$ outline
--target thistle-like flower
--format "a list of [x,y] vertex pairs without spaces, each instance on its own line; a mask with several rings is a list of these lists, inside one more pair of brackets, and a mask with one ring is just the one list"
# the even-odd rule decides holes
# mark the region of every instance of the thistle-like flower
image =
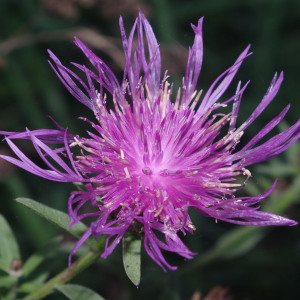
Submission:
[[[86,81],[63,65],[53,53],[49,51],[52,67],[59,78],[73,96],[94,112],[97,123],[88,120],[93,130],[84,137],[73,135],[58,125],[58,130],[44,129],[21,132],[1,132],[18,158],[0,155],[2,158],[36,175],[50,180],[64,182],[82,182],[86,190],[73,191],[68,201],[68,209],[71,226],[84,218],[92,216],[96,219],[75,246],[70,256],[80,247],[89,236],[108,235],[103,257],[107,257],[121,240],[125,232],[134,228],[142,234],[146,251],[153,260],[164,269],[177,269],[166,262],[161,250],[174,252],[190,260],[194,255],[180,239],[177,232],[192,233],[195,229],[187,209],[192,208],[202,215],[240,225],[296,225],[296,222],[277,215],[260,211],[256,205],[273,191],[276,182],[265,192],[255,197],[245,197],[235,196],[235,192],[243,187],[251,175],[247,166],[269,159],[285,150],[300,137],[300,120],[288,129],[257,145],[283,118],[288,110],[288,106],[264,127],[247,143],[239,150],[235,149],[247,127],[256,119],[275,97],[283,80],[283,73],[275,75],[262,101],[243,124],[237,127],[236,123],[241,99],[248,82],[243,86],[239,83],[235,94],[228,99],[221,99],[248,53],[249,46],[242,52],[233,65],[220,75],[202,97],[202,91],[195,91],[202,63],[203,52],[202,31],[202,17],[196,26],[192,25],[195,35],[194,43],[189,51],[186,72],[182,82],[182,88],[175,92],[166,74],[161,78],[161,61],[159,47],[152,29],[144,15],[140,13],[127,37],[120,17],[120,27],[126,62],[123,79],[121,85],[110,68],[76,37],[75,42],[92,64],[93,70],[76,63],[72,64],[85,75]],[[29,139],[44,162],[44,167],[39,166],[26,157],[12,141],[14,139]],[[222,114],[220,109],[232,103],[232,113]],[[92,212],[81,211],[88,203],[95,208]],[[244,175],[244,183],[237,180]],[[81,150],[79,156],[74,147]],[[220,135],[225,127],[227,133]],[[158,238],[158,231],[164,238]],[[107,103],[113,108],[108,110]],[[58,145],[54,150],[52,145]]]

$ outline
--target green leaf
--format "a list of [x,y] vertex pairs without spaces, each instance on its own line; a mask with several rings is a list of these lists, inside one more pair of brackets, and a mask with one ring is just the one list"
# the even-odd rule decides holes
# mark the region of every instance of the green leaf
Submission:
[[288,165],[298,166],[299,152],[300,144],[299,140],[298,140],[285,151],[285,154],[287,158]]
[[[14,212],[18,215],[18,222],[22,227],[24,232],[28,232],[31,234],[26,237],[31,240],[32,244],[38,247],[42,244],[47,242],[47,240],[53,236],[55,232],[55,228],[50,224],[42,219],[31,211],[24,212],[24,207],[18,204],[19,203],[14,203],[13,208]],[[31,192],[29,191],[20,174],[14,172],[3,181],[10,193],[12,198],[16,198],[20,195],[30,195]]]
[[67,284],[63,285],[60,285],[55,288],[58,290],[71,300],[84,300],[82,299],[91,300],[105,300],[105,299],[90,289],[79,285],[71,284]]
[[[214,248],[210,250],[201,257],[198,264],[205,264],[215,259],[220,258],[231,258],[235,256],[241,255],[252,249],[263,237],[267,229],[263,227],[248,226],[246,227],[240,227],[236,228],[225,234],[218,240]],[[276,194],[272,194],[271,199],[269,199],[264,209],[266,211],[277,214],[281,214],[286,209],[297,199],[300,192],[300,176],[297,176],[285,191],[284,193],[277,197]]]
[[43,247],[36,253],[35,253],[28,258],[25,262],[23,266],[23,273],[24,277],[28,276],[32,272],[47,258],[48,258],[56,254],[59,249],[58,248],[58,247],[62,240],[61,236],[52,239]]
[[241,255],[245,253],[251,249],[263,238],[264,234],[260,227],[249,226],[247,227],[239,227],[230,231],[222,236],[218,241],[215,247],[212,251],[214,251],[219,254],[219,257],[228,258],[232,258]]
[[28,258],[24,264],[23,268],[24,276],[27,276],[39,266],[45,258],[41,253],[35,253]]
[[3,216],[0,213],[0,246],[1,244],[0,251],[0,259],[1,257],[0,268],[5,271],[9,272],[11,264],[14,259],[20,259],[19,247],[12,231],[9,225]]
[[10,276],[3,276],[1,277],[0,278],[0,287],[4,287],[9,288],[12,286],[17,282],[17,278]]
[[7,263],[6,260],[0,257],[0,270],[3,270],[7,272],[7,265],[6,267]]
[[233,229],[219,239],[214,247],[202,255],[198,260],[191,263],[186,267],[184,271],[190,270],[198,266],[207,264],[216,259],[223,258],[227,259],[235,257],[241,255],[245,253],[251,249],[263,238],[265,230],[262,227],[248,226],[246,227],[240,227]]
[[295,176],[298,175],[300,172],[300,168],[295,164],[290,164],[277,162],[275,161],[266,166],[264,165],[258,166],[257,169],[258,172],[263,173],[268,175],[272,175],[274,177]]
[[[291,205],[299,199],[300,189],[300,176],[294,178],[293,182],[288,186],[280,196],[281,197],[276,197],[275,201],[269,201],[265,206],[265,210],[271,212],[271,213],[280,214]],[[274,199],[276,195],[277,194],[273,194]]]
[[[70,254],[70,253],[74,247],[74,242],[72,241],[64,241],[64,243],[62,243],[60,247],[60,251],[66,253],[66,254]],[[88,252],[90,247],[84,244],[82,245],[81,245],[79,249],[76,250],[76,255],[80,257],[81,256]]]
[[137,286],[139,285],[141,277],[141,239],[136,235],[132,234],[128,234],[123,237],[122,241],[123,249],[123,262],[125,270],[126,273],[130,280]]
[[[86,225],[80,222],[74,225],[69,229],[69,216],[65,213],[47,206],[31,199],[27,198],[17,198],[16,201],[24,205],[29,208],[42,217],[53,223],[68,232],[76,238],[80,238],[83,234],[88,228]],[[94,249],[97,247],[97,243],[90,237],[85,243]]]
[[32,280],[28,282],[23,283],[18,289],[18,292],[25,293],[29,293],[33,292],[39,288],[41,287],[48,277],[48,272],[46,272],[41,274]]

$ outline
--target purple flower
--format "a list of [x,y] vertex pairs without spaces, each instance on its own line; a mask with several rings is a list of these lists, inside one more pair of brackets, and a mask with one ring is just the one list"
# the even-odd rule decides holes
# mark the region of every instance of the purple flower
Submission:
[[[171,251],[191,260],[193,254],[180,239],[177,232],[192,233],[195,229],[187,209],[193,208],[202,215],[240,225],[296,225],[296,222],[277,215],[260,211],[256,205],[273,191],[276,182],[265,192],[255,197],[245,197],[235,196],[235,192],[243,187],[251,175],[247,166],[269,159],[285,150],[300,137],[300,120],[288,129],[266,141],[260,142],[283,118],[288,110],[289,105],[240,149],[235,149],[245,130],[263,111],[275,97],[283,80],[283,73],[275,75],[262,101],[243,124],[237,127],[236,122],[241,99],[248,82],[243,86],[239,83],[235,94],[227,100],[222,97],[245,58],[249,55],[249,46],[244,50],[231,67],[219,76],[204,95],[196,89],[203,58],[202,17],[196,26],[192,25],[195,35],[194,43],[189,52],[186,71],[181,89],[174,91],[166,73],[162,78],[159,46],[151,27],[144,15],[140,13],[127,37],[120,17],[121,34],[126,60],[123,79],[121,85],[110,68],[76,37],[75,42],[94,67],[90,70],[84,65],[72,64],[87,77],[85,81],[61,63],[50,50],[51,65],[58,77],[73,96],[94,112],[97,122],[93,123],[87,119],[93,130],[84,137],[73,135],[58,125],[58,130],[44,129],[19,133],[11,132],[2,132],[17,158],[0,155],[2,158],[38,176],[51,180],[65,182],[82,182],[86,190],[73,191],[68,201],[68,208],[71,226],[84,218],[92,216],[96,219],[74,247],[70,256],[80,247],[89,236],[99,236],[104,234],[108,236],[102,257],[107,257],[121,240],[126,231],[135,230],[142,234],[146,252],[163,269],[177,269],[166,262],[161,250]],[[44,162],[43,168],[26,157],[12,141],[14,139],[29,139]],[[232,112],[228,114],[221,113],[221,108],[232,104]],[[91,212],[81,209],[87,205],[95,207]],[[221,136],[220,132],[224,127],[227,133]],[[157,237],[159,231],[165,239]],[[244,174],[244,182],[239,181]],[[114,108],[109,109],[106,102]]]

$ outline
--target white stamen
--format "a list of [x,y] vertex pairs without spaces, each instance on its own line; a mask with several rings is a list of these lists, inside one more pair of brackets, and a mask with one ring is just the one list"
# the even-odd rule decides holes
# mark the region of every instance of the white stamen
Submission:
[[145,84],[145,87],[147,92],[147,96],[151,101],[152,103],[153,99],[152,96],[147,84]]
[[124,160],[125,159],[124,152],[121,148],[120,151],[121,159]]
[[156,213],[154,214],[154,218],[155,217],[159,216],[163,209],[163,206],[160,206]]
[[126,176],[126,178],[130,178],[130,175],[127,167],[124,168],[124,169]]
[[181,92],[180,87],[178,90],[176,99],[174,109],[177,110],[178,110],[180,100]]
[[186,176],[184,177],[190,177],[197,174],[199,172],[197,171],[193,171],[191,172],[183,174]]
[[202,94],[203,90],[200,90],[198,93],[191,106],[191,110],[195,110],[194,109],[198,102]]
[[242,168],[243,174],[244,175],[249,176],[247,177],[251,177],[252,176],[251,172],[247,169],[246,168]]

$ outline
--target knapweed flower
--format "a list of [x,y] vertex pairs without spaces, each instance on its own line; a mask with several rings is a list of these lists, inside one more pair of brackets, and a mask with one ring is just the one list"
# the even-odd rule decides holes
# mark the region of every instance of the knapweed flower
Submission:
[[[153,260],[164,269],[177,269],[165,260],[161,250],[174,252],[190,260],[194,255],[181,240],[177,233],[193,232],[195,228],[189,215],[189,208],[214,219],[241,225],[295,225],[296,222],[277,215],[260,211],[256,205],[273,191],[275,184],[267,191],[255,197],[242,197],[235,195],[236,190],[241,189],[251,175],[247,166],[269,159],[285,150],[300,137],[300,120],[288,129],[264,142],[260,142],[283,118],[288,110],[288,106],[256,134],[251,140],[238,150],[236,148],[245,130],[263,111],[275,97],[283,80],[283,73],[275,75],[262,101],[242,125],[236,126],[240,102],[248,82],[243,86],[239,83],[235,94],[231,98],[221,99],[245,58],[249,55],[249,46],[242,52],[233,65],[217,78],[202,97],[202,91],[196,91],[203,56],[202,25],[203,17],[199,20],[197,26],[192,25],[195,35],[194,42],[189,52],[186,70],[181,89],[175,91],[166,74],[161,75],[161,62],[159,46],[152,29],[144,15],[140,12],[128,37],[120,17],[121,34],[126,60],[123,79],[120,85],[110,68],[76,37],[75,42],[94,67],[91,69],[76,63],[72,64],[85,76],[85,80],[68,68],[50,51],[50,63],[56,74],[68,90],[75,98],[94,112],[97,123],[86,120],[93,130],[84,137],[74,135],[58,125],[58,129],[27,130],[21,133],[11,132],[2,132],[7,142],[18,158],[0,156],[8,161],[36,175],[54,181],[84,183],[85,189],[72,192],[68,202],[70,225],[88,217],[94,218],[87,231],[76,244],[71,255],[80,247],[89,236],[107,235],[106,247],[101,257],[107,257],[121,240],[126,231],[135,230],[141,233],[146,251]],[[32,162],[12,141],[17,138],[30,140],[44,163],[43,167]],[[223,114],[220,110],[229,104],[233,106],[231,113]],[[92,205],[95,209],[88,212],[82,208]],[[240,182],[240,176],[244,176],[244,182]]]

